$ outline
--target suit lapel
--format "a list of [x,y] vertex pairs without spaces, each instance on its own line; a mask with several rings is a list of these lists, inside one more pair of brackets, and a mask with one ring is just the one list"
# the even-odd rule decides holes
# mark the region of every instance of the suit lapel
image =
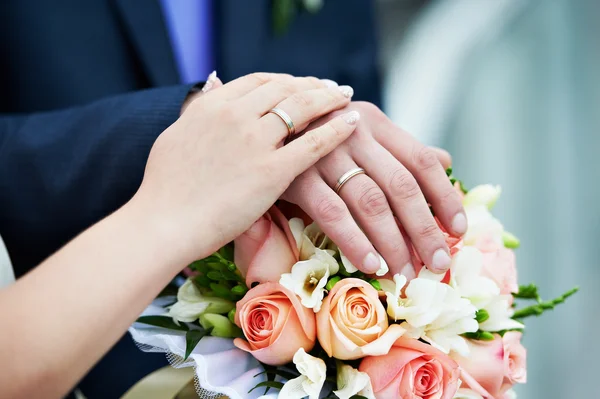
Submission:
[[161,9],[158,0],[118,0],[116,4],[127,31],[131,38],[134,48],[142,62],[143,68],[152,84],[156,86],[172,85],[180,82],[172,50]]

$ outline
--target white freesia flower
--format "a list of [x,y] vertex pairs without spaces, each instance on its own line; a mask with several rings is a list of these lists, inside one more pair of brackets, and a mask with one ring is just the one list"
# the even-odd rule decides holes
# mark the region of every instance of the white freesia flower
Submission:
[[470,389],[464,388],[459,388],[453,397],[453,399],[484,399],[480,394]]
[[326,378],[326,365],[322,359],[308,355],[303,348],[300,348],[293,357],[293,361],[301,375],[286,382],[280,391],[278,398],[287,399],[301,399],[307,397],[310,399],[318,399],[322,388]]
[[[349,273],[354,273],[358,270],[349,260],[342,252],[343,251],[339,250],[341,261],[344,266],[345,270]],[[378,276],[383,276],[388,273],[389,269],[387,263],[383,257],[379,254],[380,262],[380,268],[374,273]]]
[[303,220],[299,218],[291,218],[289,222],[290,229],[295,240],[298,248],[301,261],[310,259],[315,253],[316,248],[327,251],[331,256],[335,255],[337,247],[335,245],[323,232],[315,222],[305,227]]
[[477,331],[479,325],[475,319],[476,308],[466,298],[461,298],[457,291],[450,286],[435,279],[426,278],[427,272],[410,281],[405,290],[405,298],[402,297],[402,289],[406,283],[406,277],[397,274],[393,277],[396,284],[395,293],[386,292],[388,315],[395,320],[406,320],[401,324],[407,331],[404,336],[417,339],[421,338],[435,347],[447,353],[453,350],[461,354],[468,355],[468,346],[460,334]]
[[199,319],[200,316],[205,313],[226,313],[236,306],[230,301],[216,297],[206,297],[202,295],[200,291],[189,278],[179,289],[177,296],[178,301],[174,305],[170,307],[168,315],[173,318],[176,322],[193,322]]
[[517,395],[515,391],[513,389],[509,389],[511,390],[506,391],[504,395],[504,399],[517,399]]
[[337,369],[337,390],[333,392],[339,399],[350,399],[352,396],[357,395],[363,396],[368,399],[375,399],[370,378],[368,374],[360,371],[346,364],[340,364]]
[[483,331],[495,332],[498,331],[514,329],[523,329],[525,325],[511,318],[514,313],[510,305],[510,295],[499,295],[492,300],[484,309],[488,312],[489,318],[484,322],[479,324],[479,328]]
[[465,207],[477,205],[483,205],[490,209],[494,206],[501,193],[501,187],[497,185],[495,186],[488,184],[483,184],[470,189],[463,199],[463,204]]
[[504,228],[500,221],[493,216],[485,205],[474,205],[472,206],[465,206],[465,211],[468,221],[468,228],[466,233],[463,238],[464,244],[468,246],[475,245],[479,239],[485,238],[486,240],[490,240],[499,246],[503,246],[503,238]]
[[473,305],[480,309],[484,307],[500,294],[500,289],[496,283],[491,279],[481,275],[483,266],[483,255],[477,248],[471,247],[464,247],[453,257],[451,267],[451,278],[450,285],[459,293],[461,297],[469,299]]
[[302,305],[308,308],[312,308],[315,313],[320,310],[325,291],[325,287],[330,276],[335,274],[339,271],[339,266],[336,260],[328,252],[315,247],[315,253],[309,260],[300,261],[293,265],[291,272],[282,275],[280,279],[280,284],[292,291],[301,298]]

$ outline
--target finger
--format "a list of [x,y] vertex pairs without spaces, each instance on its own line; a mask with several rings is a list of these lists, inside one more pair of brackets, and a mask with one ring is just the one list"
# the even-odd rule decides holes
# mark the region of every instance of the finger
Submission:
[[[411,260],[410,252],[401,234],[389,204],[383,191],[372,179],[365,174],[361,174],[353,177],[344,184],[338,193],[347,205],[353,217],[361,227],[375,247],[386,261],[393,275],[400,272]],[[345,152],[341,158],[333,156],[338,152],[331,153],[316,166],[325,181],[330,187],[334,187],[341,176],[348,171],[357,168],[357,164]],[[336,243],[353,264],[363,259],[360,253],[355,254],[353,248],[345,243]],[[375,271],[360,269],[364,272],[371,273]]]
[[326,82],[313,77],[290,77],[273,80],[249,92],[237,100],[238,106],[242,109],[248,109],[259,116],[263,116],[268,110],[276,106],[285,99],[299,92],[317,89],[322,89],[328,87]]
[[353,151],[353,157],[367,172],[384,191],[396,216],[407,233],[424,263],[429,266],[432,271],[440,273],[446,271],[450,265],[449,251],[445,239],[433,216],[417,182],[410,172],[384,148],[377,143],[366,151]]
[[218,91],[213,94],[216,100],[227,101],[240,98],[241,97],[255,89],[270,82],[275,81],[285,80],[293,78],[292,76],[287,74],[265,73],[251,73],[253,74],[246,75],[236,79],[224,85],[221,90]]
[[[297,204],[315,221],[327,236],[340,247],[345,256],[358,268],[374,272],[380,268],[380,260],[375,249],[353,219],[346,205],[322,179],[314,168],[311,172],[304,174],[294,181],[287,191],[284,199]],[[305,195],[308,191],[311,195]]]
[[[300,132],[306,128],[310,122],[333,111],[344,107],[350,103],[350,99],[353,94],[353,90],[348,86],[339,86],[341,87],[318,89],[298,92],[280,102],[276,108],[284,112],[294,125],[296,133]],[[278,115],[272,112],[268,112],[272,106],[267,106],[263,112],[264,116],[259,120],[259,124],[262,126],[261,131],[272,132],[276,143],[279,143],[288,136],[289,132],[286,123],[282,123],[282,118]]]
[[309,131],[300,137],[279,149],[275,153],[275,157],[279,158],[278,165],[282,165],[282,173],[291,181],[335,148],[350,136],[355,129],[360,118],[360,114],[354,110],[350,112],[336,117],[325,124],[319,127]]
[[441,163],[438,159],[438,153],[420,143],[409,134],[392,125],[393,128],[399,131],[399,135],[378,135],[378,141],[411,172],[444,228],[451,234],[458,237],[464,234],[467,229],[467,221],[460,197],[450,182]]
[[452,158],[449,152],[441,148],[431,146],[430,149],[434,151],[439,161],[444,169],[449,169],[452,165]]

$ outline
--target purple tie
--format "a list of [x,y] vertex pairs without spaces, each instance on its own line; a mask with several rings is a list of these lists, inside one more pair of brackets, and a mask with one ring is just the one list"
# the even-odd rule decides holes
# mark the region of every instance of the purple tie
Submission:
[[162,8],[182,83],[193,83],[205,80],[208,75],[215,67],[213,59],[212,38],[212,0],[161,0]]

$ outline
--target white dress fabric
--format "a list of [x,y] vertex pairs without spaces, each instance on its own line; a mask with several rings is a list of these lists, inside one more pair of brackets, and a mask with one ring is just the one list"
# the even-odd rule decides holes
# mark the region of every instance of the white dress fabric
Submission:
[[10,259],[7,250],[1,237],[0,238],[0,289],[7,286],[15,281],[14,273]]

